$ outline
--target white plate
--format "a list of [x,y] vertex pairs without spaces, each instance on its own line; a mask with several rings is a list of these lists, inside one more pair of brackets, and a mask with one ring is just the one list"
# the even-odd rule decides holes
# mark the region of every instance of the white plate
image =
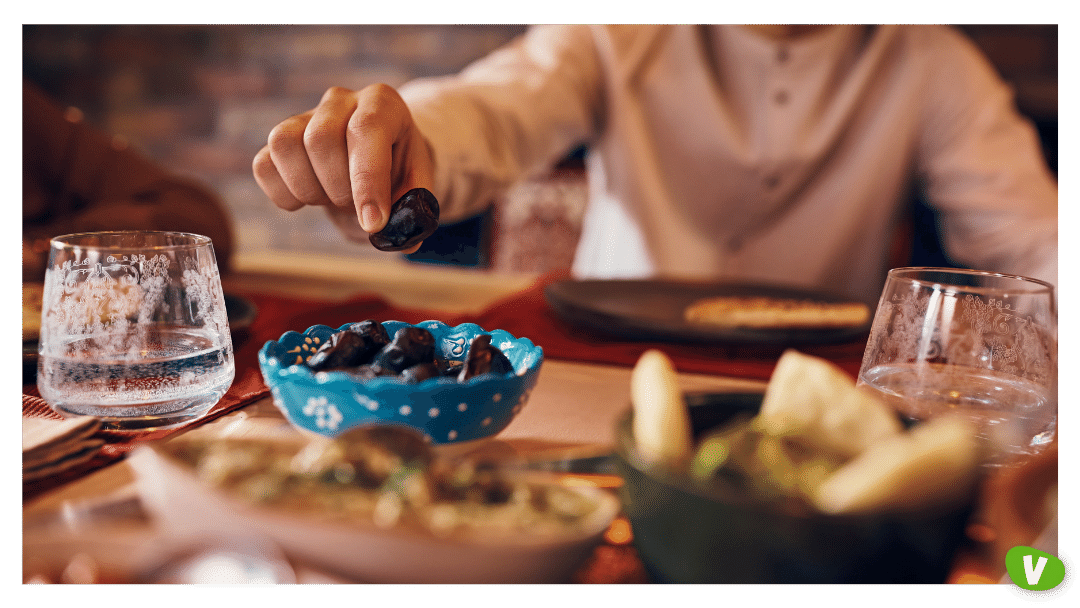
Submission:
[[446,539],[405,529],[381,529],[361,521],[353,524],[321,521],[282,509],[250,505],[199,481],[191,470],[150,447],[139,447],[128,459],[136,472],[139,495],[163,532],[171,535],[244,534],[269,538],[297,559],[359,582],[382,583],[566,583],[587,558],[621,508],[616,496],[599,488],[575,488],[595,495],[598,506],[578,533],[555,538],[527,534],[495,538]]

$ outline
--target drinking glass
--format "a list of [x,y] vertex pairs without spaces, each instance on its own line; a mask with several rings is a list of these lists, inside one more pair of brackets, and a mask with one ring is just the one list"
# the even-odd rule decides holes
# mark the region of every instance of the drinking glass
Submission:
[[922,420],[949,412],[964,414],[976,422],[989,448],[986,464],[990,467],[1013,463],[1036,453],[1055,438],[1057,418],[1057,321],[1054,289],[1050,284],[1034,279],[982,271],[939,268],[898,268],[890,271],[877,307],[857,382],[874,391],[909,420]]
[[74,234],[52,238],[45,281],[39,351],[38,386],[43,398],[62,416],[87,415],[101,418],[106,428],[125,430],[172,427],[202,417],[224,394],[234,378],[233,350],[216,258],[209,237],[175,232],[124,231]]

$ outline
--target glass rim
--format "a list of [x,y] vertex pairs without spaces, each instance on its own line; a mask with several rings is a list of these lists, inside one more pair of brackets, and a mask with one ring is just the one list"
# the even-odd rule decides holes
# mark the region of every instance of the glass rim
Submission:
[[[57,249],[106,249],[112,251],[164,251],[196,248],[213,244],[209,236],[179,231],[135,230],[110,231],[81,232],[57,236],[50,239],[50,247]],[[78,243],[78,240],[92,237],[127,236],[134,235],[169,235],[187,239],[191,242],[168,244],[148,245],[129,245],[111,244],[107,245]]]
[[[942,285],[946,282],[926,279],[919,277],[918,275],[932,272],[937,273],[1005,279],[1014,280],[1040,287],[1053,294],[1055,289],[1053,285],[1043,280],[1025,276],[998,272],[963,268],[939,267],[901,267],[888,270],[887,280],[898,279],[908,280],[925,286]],[[1001,287],[966,285],[946,285],[969,291],[1001,291]],[[1041,290],[1036,289],[1032,293],[1036,293]]]

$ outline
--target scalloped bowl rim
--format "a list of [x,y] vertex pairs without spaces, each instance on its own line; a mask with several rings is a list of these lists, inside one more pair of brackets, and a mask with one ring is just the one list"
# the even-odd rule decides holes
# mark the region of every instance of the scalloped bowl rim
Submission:
[[409,387],[409,390],[422,390],[444,384],[460,387],[466,387],[498,379],[507,379],[513,376],[522,376],[539,368],[543,362],[544,356],[542,347],[536,345],[528,338],[515,336],[502,329],[487,330],[474,323],[462,323],[454,326],[435,320],[428,320],[413,324],[392,320],[380,322],[417,327],[432,325],[451,331],[466,331],[476,327],[477,333],[493,334],[500,332],[535,356],[531,363],[520,370],[516,369],[501,376],[494,376],[487,374],[476,376],[463,383],[454,378],[444,377],[432,377],[416,383],[407,383],[399,377],[378,377],[370,380],[362,381],[350,376],[348,372],[340,370],[317,372],[302,364],[285,364],[278,356],[269,354],[271,347],[293,337],[302,338],[309,336],[313,331],[326,330],[332,333],[343,331],[358,322],[346,323],[337,328],[321,324],[312,325],[302,332],[291,330],[285,332],[276,340],[267,341],[260,349],[258,355],[260,365],[273,368],[278,378],[287,378],[291,381],[317,385],[323,385],[333,382],[344,381],[361,384],[372,389],[381,389],[385,387]]

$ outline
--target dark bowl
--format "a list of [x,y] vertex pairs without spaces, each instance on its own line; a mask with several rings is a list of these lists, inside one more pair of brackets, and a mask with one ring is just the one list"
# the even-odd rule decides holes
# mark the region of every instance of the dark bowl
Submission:
[[[965,529],[975,502],[975,493],[964,505],[904,514],[838,515],[790,512],[751,497],[735,487],[701,483],[669,470],[646,465],[635,451],[630,412],[618,423],[615,465],[624,479],[621,497],[633,531],[634,543],[655,582],[680,583],[945,583],[957,551],[965,539]],[[757,413],[763,395],[736,393],[686,395],[695,436],[723,423],[739,412]]]

